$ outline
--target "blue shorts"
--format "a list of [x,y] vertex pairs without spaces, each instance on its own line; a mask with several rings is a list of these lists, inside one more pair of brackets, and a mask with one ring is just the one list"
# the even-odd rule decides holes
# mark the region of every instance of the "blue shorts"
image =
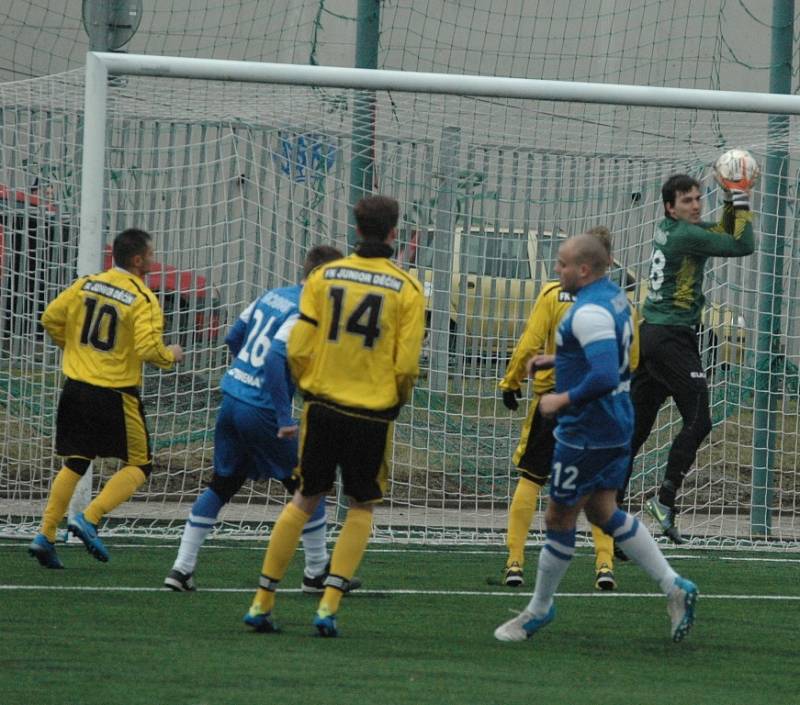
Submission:
[[297,464],[298,450],[297,439],[277,439],[278,424],[274,411],[252,406],[223,393],[223,400],[217,414],[214,444],[214,473],[222,477],[243,476],[253,480],[274,479],[283,481],[289,478]]
[[579,449],[556,442],[552,465],[550,493],[552,500],[562,505],[573,506],[582,498],[599,489],[619,489],[624,485],[630,458],[630,446],[607,448]]

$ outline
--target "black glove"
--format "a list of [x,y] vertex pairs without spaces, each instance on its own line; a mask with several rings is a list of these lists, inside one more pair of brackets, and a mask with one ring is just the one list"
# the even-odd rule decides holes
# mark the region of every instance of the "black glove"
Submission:
[[510,390],[503,391],[502,397],[504,406],[508,409],[513,411],[518,410],[519,406],[517,399],[522,397],[522,393],[520,389]]

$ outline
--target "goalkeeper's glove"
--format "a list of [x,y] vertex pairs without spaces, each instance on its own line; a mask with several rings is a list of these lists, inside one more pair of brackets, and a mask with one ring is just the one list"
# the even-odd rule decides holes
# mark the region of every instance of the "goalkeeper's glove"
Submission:
[[750,195],[749,191],[741,190],[731,190],[723,189],[723,201],[732,204],[734,208],[743,208],[750,209]]
[[514,390],[505,390],[502,395],[503,403],[506,408],[513,411],[517,410],[519,406],[517,399],[522,397],[522,393],[520,389]]

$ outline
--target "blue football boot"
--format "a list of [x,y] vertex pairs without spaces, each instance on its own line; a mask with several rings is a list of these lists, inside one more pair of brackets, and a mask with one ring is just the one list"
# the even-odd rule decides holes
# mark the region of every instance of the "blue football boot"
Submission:
[[255,607],[251,606],[250,610],[245,615],[243,619],[244,623],[253,628],[256,632],[265,633],[276,633],[281,632],[272,619],[270,612],[264,612]]
[[338,633],[335,615],[332,614],[324,615],[317,612],[313,621],[313,624],[317,631],[320,637],[337,637]]
[[68,530],[83,542],[88,552],[98,560],[106,563],[109,559],[109,554],[107,549],[97,535],[97,527],[86,520],[83,513],[78,513],[68,525]]
[[553,604],[547,613],[541,617],[535,617],[529,610],[524,610],[515,617],[501,625],[495,630],[494,635],[497,640],[504,641],[523,641],[532,637],[535,633],[554,620],[556,612]]
[[668,611],[671,622],[671,634],[673,642],[680,642],[688,633],[693,625],[695,618],[695,607],[699,594],[697,586],[686,578],[676,577],[672,591],[668,594]]
[[58,557],[56,552],[54,543],[50,542],[44,535],[40,533],[34,539],[29,546],[28,553],[37,559],[41,566],[51,569],[64,569],[63,564]]

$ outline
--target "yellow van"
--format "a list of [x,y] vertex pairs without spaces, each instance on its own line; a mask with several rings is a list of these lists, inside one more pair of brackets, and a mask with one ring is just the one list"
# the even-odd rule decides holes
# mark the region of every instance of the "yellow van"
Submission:
[[[459,228],[455,229],[450,247],[452,254],[450,285],[450,329],[449,352],[453,366],[459,359],[504,362],[519,338],[536,297],[543,284],[555,278],[554,266],[559,245],[569,236],[564,230],[544,231],[486,227]],[[724,306],[709,304],[703,314],[704,333],[702,348],[709,348],[709,365],[742,363],[745,330],[743,320]],[[429,324],[435,282],[433,268],[438,233],[430,229],[411,231],[398,255],[399,263],[410,268],[423,283],[427,306],[427,319]],[[623,267],[616,259],[609,276],[627,292],[632,301],[640,306],[647,291],[647,279],[639,279],[632,269]],[[438,284],[445,288],[448,284],[446,275]]]
[[[450,354],[486,360],[508,357],[521,334],[533,304],[543,284],[550,280],[559,245],[569,235],[565,232],[484,228],[473,227],[467,230],[459,226],[454,232],[452,244],[452,274],[450,284]],[[436,232],[429,230],[413,233],[408,243],[399,260],[412,262],[411,270],[423,282],[430,321],[430,310],[434,285],[433,261],[436,242]],[[611,274],[617,283],[629,289],[636,285],[634,275],[617,266]]]

